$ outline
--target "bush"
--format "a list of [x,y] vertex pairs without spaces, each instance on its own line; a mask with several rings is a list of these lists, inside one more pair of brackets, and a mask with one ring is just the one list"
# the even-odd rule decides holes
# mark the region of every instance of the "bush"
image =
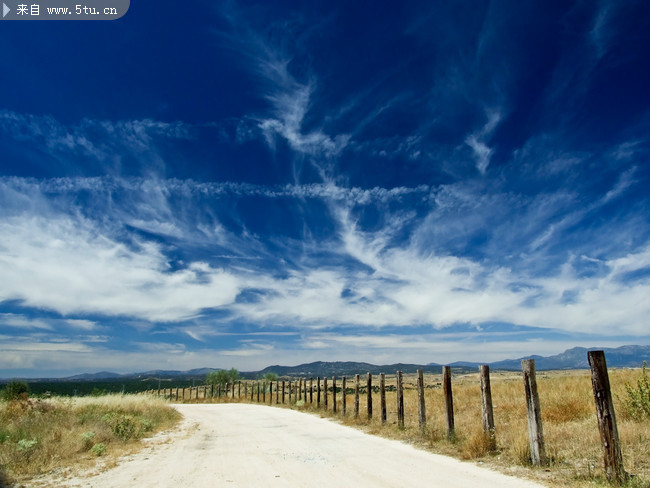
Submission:
[[106,451],[106,445],[103,443],[98,443],[91,448],[90,451],[92,453],[99,457],[99,456],[103,455]]
[[644,361],[641,374],[637,381],[636,386],[632,386],[629,382],[625,383],[626,396],[623,400],[623,405],[626,412],[630,417],[639,420],[650,418],[650,380],[647,373],[647,363]]
[[111,412],[106,414],[102,417],[102,421],[108,425],[115,436],[124,441],[126,441],[132,438],[138,439],[153,428],[153,423],[148,418],[139,418],[132,415],[120,414],[115,412]]
[[18,381],[14,380],[7,384],[5,388],[2,392],[2,396],[6,401],[25,400],[29,399],[29,387],[27,383],[23,381]]

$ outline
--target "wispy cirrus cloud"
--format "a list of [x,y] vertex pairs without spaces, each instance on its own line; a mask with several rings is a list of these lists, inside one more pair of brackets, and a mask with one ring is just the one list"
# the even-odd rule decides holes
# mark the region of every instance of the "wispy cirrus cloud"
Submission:
[[[284,21],[280,25],[267,29],[268,18],[265,22],[265,35],[255,29],[249,21],[246,13],[230,8],[222,14],[229,21],[231,33],[220,33],[221,38],[245,60],[248,68],[258,77],[261,95],[269,104],[269,114],[256,114],[249,116],[256,121],[269,147],[275,149],[277,137],[287,142],[293,151],[299,154],[321,158],[330,158],[338,155],[345,149],[351,139],[349,134],[328,134],[324,131],[322,123],[314,122],[313,117],[308,127],[306,122],[310,115],[311,104],[318,81],[314,73],[299,76],[290,70],[294,56],[286,47],[288,38],[297,37],[295,27]],[[279,39],[269,35],[268,32],[283,32]],[[303,24],[297,18],[294,23]]]

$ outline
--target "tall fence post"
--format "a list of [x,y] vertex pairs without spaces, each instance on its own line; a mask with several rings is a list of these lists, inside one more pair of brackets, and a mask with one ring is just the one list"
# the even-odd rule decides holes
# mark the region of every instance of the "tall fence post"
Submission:
[[360,375],[356,373],[355,378],[355,418],[359,418],[359,403],[360,403],[359,399],[360,379]]
[[385,374],[385,373],[380,373],[380,399],[381,417],[381,421],[383,425],[387,419],[386,398]]
[[342,413],[344,417],[346,414],[346,399],[347,395],[346,388],[346,377],[345,374],[342,378]]
[[421,433],[425,433],[426,429],[426,411],[424,391],[424,385],[423,370],[417,370],[418,376],[418,414],[419,426]]
[[524,381],[527,405],[529,434],[531,457],[532,464],[539,466],[547,464],[542,425],[541,410],[536,381],[535,364],[534,359],[530,359],[521,361]]
[[490,448],[492,451],[496,450],[496,440],[495,431],[492,399],[490,382],[489,365],[479,365],[482,399],[482,412],[483,428],[484,432],[488,438]]
[[310,390],[309,394],[310,400],[310,404],[313,404],[313,378],[310,378]]
[[333,412],[336,413],[337,411],[337,390],[336,392],[337,385],[336,380],[336,376],[333,376],[332,380],[333,396],[332,402],[333,408]]
[[320,376],[318,376],[317,379],[317,407],[320,408],[321,398],[321,383]]
[[604,351],[589,351],[588,358],[591,370],[591,376],[600,434],[604,455],[604,466],[608,480],[620,484],[624,482],[628,476],[624,469],[616,421]]
[[369,421],[372,417],[373,413],[372,398],[372,375],[369,371],[367,374],[367,416]]
[[282,404],[286,403],[285,402],[285,380],[282,380]]
[[447,428],[447,436],[449,440],[453,440],[455,437],[455,425],[454,416],[453,397],[451,377],[451,366],[443,366],[443,389],[445,401]]
[[328,407],[328,381],[327,377],[323,377],[323,389],[324,403],[324,407],[327,411]]
[[404,418],[404,410],[403,387],[403,378],[402,371],[397,371],[397,406],[398,428],[404,428],[405,419]]

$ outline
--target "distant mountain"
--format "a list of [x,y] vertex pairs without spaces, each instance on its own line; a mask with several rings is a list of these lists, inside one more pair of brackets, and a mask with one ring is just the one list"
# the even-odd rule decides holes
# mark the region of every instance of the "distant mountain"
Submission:
[[[608,367],[640,367],[644,361],[650,362],[650,346],[629,345],[616,348],[594,348],[588,349],[580,347],[569,349],[557,355],[547,357],[539,356],[531,356],[488,363],[493,370],[521,370],[521,359],[535,359],[536,370],[589,369],[587,354],[589,350],[600,349],[604,350]],[[413,373],[420,369],[428,373],[440,374],[442,369],[441,364],[431,363],[424,365],[401,363],[386,365],[375,365],[363,362],[327,362],[319,361],[295,366],[284,366],[278,365],[270,366],[259,371],[240,372],[241,377],[247,379],[258,378],[268,373],[274,373],[281,377],[285,376],[296,377],[327,377],[371,373],[375,375],[382,373],[391,374],[396,372]],[[145,372],[129,374],[119,374],[110,372],[88,373],[63,378],[49,379],[30,379],[26,381],[54,381],[58,382],[109,381],[114,379],[163,380],[203,380],[209,372],[219,370],[215,368],[199,368],[187,371],[167,370],[153,370]],[[461,372],[476,371],[478,366],[486,363],[456,362],[449,365],[456,371]]]
[[62,380],[71,381],[93,381],[118,378],[124,376],[119,374],[111,372],[99,372],[97,373],[86,373],[73,376],[65,378]]
[[[537,356],[527,356],[517,359],[512,359],[489,363],[491,369],[499,370],[521,370],[521,359],[535,359],[535,370],[556,370],[579,369],[589,369],[587,352],[593,350],[604,350],[608,367],[641,367],[644,361],[650,362],[650,346],[629,345],[616,348],[589,348],[575,347],[556,355],[547,357]],[[450,365],[454,367],[476,368],[482,363],[462,362],[457,362]]]
[[280,376],[301,376],[318,377],[351,375],[369,373],[374,375],[381,373],[392,373],[397,371],[401,371],[405,373],[413,373],[420,369],[429,373],[440,373],[442,369],[440,365],[433,363],[426,365],[408,364],[400,363],[389,365],[377,365],[361,362],[322,362],[320,361],[291,367],[278,365],[270,366],[256,373],[263,376],[268,373],[274,373]]

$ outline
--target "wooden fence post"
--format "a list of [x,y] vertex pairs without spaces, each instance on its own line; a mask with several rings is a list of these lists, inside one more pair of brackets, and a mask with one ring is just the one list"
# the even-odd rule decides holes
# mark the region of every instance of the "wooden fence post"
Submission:
[[359,402],[360,404],[359,398],[360,378],[360,374],[356,374],[355,377],[355,418],[358,418],[359,414]]
[[484,432],[488,437],[490,448],[492,451],[496,450],[496,441],[491,390],[489,370],[489,365],[479,365],[482,399],[482,410],[483,428]]
[[591,370],[591,376],[600,434],[604,455],[604,466],[608,480],[620,484],[624,482],[628,477],[624,469],[616,421],[604,351],[589,351],[588,358]]
[[310,400],[310,404],[313,404],[313,378],[314,377],[310,378],[310,389],[309,394]]
[[303,378],[303,400],[306,405],[307,402],[307,379],[305,378]]
[[282,404],[286,403],[285,402],[285,380],[282,380]]
[[289,380],[288,383],[288,394],[289,404],[293,403],[292,402],[293,393],[292,388],[292,380]]
[[264,381],[262,385],[262,399],[263,403],[266,403],[266,381]]
[[327,411],[328,407],[328,382],[327,377],[323,377],[323,383],[324,407]]
[[336,413],[337,411],[337,394],[336,390],[337,386],[336,381],[336,376],[333,376],[332,381],[333,395],[332,402],[333,408],[333,412]]
[[426,412],[424,392],[424,387],[423,370],[418,370],[418,380],[417,378],[418,386],[418,414],[419,426],[421,433],[425,434],[426,428]]
[[346,388],[346,377],[345,374],[342,378],[342,413],[344,417],[346,414],[346,399],[347,395]]
[[451,377],[451,366],[443,366],[443,386],[446,409],[447,431],[447,436],[449,440],[453,440],[455,437],[455,427],[454,416],[453,397]]
[[317,379],[317,407],[320,408],[321,398],[321,385],[320,376],[318,376]]
[[381,421],[383,425],[387,419],[386,396],[385,377],[385,373],[380,373],[380,399],[381,417]]
[[547,464],[542,426],[541,411],[537,387],[535,369],[535,363],[534,359],[530,359],[521,361],[524,381],[528,415],[529,438],[531,455],[531,461],[533,465],[541,466]]
[[403,376],[402,371],[397,371],[397,406],[398,428],[404,428],[405,420],[404,410],[403,387]]
[[238,381],[238,397],[241,398],[241,381],[242,380]]
[[367,374],[367,412],[368,420],[372,419],[373,412],[372,399],[372,375],[369,371]]

